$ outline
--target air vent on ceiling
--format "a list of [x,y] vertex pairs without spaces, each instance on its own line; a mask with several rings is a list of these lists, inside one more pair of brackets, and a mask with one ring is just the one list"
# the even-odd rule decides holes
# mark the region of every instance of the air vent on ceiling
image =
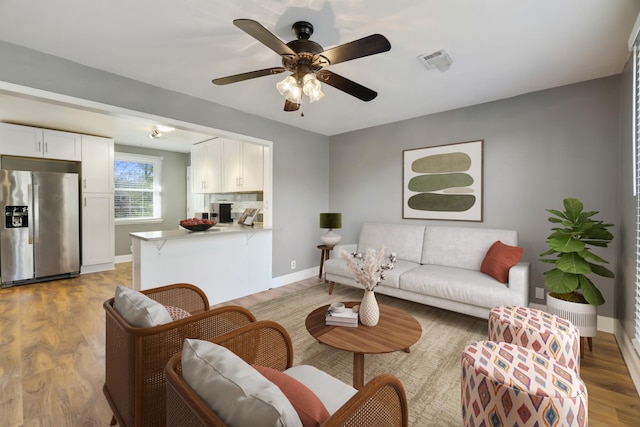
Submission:
[[437,69],[442,72],[444,72],[449,69],[453,61],[449,55],[445,50],[440,50],[430,54],[424,54],[417,57],[423,65],[428,69]]

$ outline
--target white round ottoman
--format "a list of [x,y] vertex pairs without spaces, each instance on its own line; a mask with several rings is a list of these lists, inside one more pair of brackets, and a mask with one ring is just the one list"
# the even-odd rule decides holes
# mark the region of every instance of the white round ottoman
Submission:
[[467,346],[462,354],[461,396],[463,423],[464,427],[493,426],[588,426],[588,408],[587,389],[577,373],[546,356],[526,348],[502,342],[482,341]]
[[541,354],[545,354],[562,364],[572,369],[579,375],[580,363],[580,338],[578,329],[570,322],[558,316],[532,308],[516,306],[503,306],[494,308],[490,311],[488,323],[489,341],[505,342],[531,349]]

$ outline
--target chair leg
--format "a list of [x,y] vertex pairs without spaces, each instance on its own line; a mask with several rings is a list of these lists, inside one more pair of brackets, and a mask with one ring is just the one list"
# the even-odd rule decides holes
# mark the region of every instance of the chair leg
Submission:
[[588,345],[590,353],[591,352],[593,351],[592,337],[587,337]]
[[328,283],[330,283],[329,290],[328,294],[331,295],[332,295],[333,290],[335,282],[331,281]]
[[117,423],[117,419],[116,421],[115,415],[113,415],[111,421],[109,425],[112,426],[116,425]]

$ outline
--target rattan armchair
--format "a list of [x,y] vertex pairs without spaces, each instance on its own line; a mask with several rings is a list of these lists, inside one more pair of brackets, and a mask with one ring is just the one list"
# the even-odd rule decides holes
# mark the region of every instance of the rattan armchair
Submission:
[[232,306],[210,309],[207,297],[198,287],[190,284],[173,284],[141,292],[163,305],[178,307],[191,313],[190,317],[154,327],[142,328],[130,326],[114,308],[114,298],[107,300],[103,305],[106,314],[105,375],[104,394],[114,414],[110,425],[133,426],[160,426],[165,424],[166,384],[164,373],[165,366],[170,358],[181,350],[185,338],[193,338],[210,340],[256,320],[251,312],[242,307]]
[[[328,419],[322,426],[326,427],[349,426],[357,427],[364,426],[380,426],[391,427],[408,425],[408,408],[405,391],[400,381],[392,375],[384,374],[372,379]],[[210,340],[231,350],[249,364],[267,366],[282,371],[292,366],[293,358],[293,349],[290,337],[285,329],[279,324],[269,321],[258,321],[220,337]],[[170,359],[166,367],[167,389],[167,426],[185,427],[198,426],[213,426],[227,427],[224,422],[193,390],[182,378],[181,352]]]

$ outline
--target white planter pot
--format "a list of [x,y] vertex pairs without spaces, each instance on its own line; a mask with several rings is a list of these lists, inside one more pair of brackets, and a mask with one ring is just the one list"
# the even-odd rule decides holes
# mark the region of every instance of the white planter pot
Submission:
[[547,304],[547,311],[569,321],[575,325],[578,329],[581,337],[594,337],[597,333],[597,306],[590,304],[577,303],[559,299],[547,294],[546,298]]

